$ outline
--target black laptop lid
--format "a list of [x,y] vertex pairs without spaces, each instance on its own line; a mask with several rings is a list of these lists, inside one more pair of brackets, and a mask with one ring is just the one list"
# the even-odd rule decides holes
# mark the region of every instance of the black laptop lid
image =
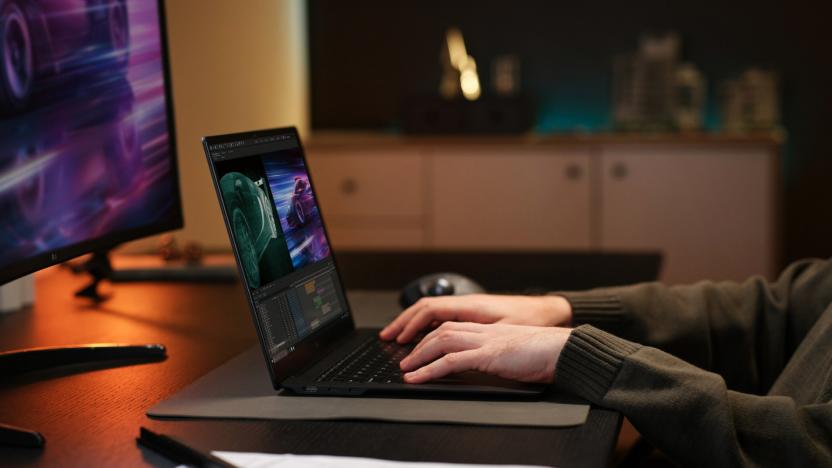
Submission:
[[339,336],[353,328],[352,318],[335,263],[315,192],[297,132],[293,127],[207,137],[203,141],[227,227],[263,350],[270,364],[270,371],[276,388],[282,380],[310,363],[317,351]]

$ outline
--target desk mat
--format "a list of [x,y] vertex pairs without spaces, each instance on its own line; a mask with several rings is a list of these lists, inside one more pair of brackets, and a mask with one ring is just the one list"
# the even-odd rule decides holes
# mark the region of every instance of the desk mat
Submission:
[[276,391],[272,387],[260,350],[254,347],[205,375],[168,399],[152,407],[147,414],[152,417],[315,420],[374,420],[407,422],[473,424],[507,426],[562,427],[581,425],[585,422],[590,406],[561,396],[551,396],[545,401],[475,401],[403,398],[298,396]]

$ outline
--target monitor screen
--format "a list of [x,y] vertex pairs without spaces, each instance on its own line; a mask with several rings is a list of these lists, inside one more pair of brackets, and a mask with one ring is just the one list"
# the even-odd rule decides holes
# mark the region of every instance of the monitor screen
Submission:
[[320,211],[297,135],[293,130],[276,130],[258,134],[223,136],[221,143],[207,139],[206,144],[224,213],[245,283],[249,291],[258,325],[272,363],[276,363],[294,350],[296,345],[327,325],[348,316],[349,312],[340,279],[335,267]]
[[182,226],[182,219],[175,156],[175,148],[162,2],[135,0],[2,1],[0,56],[0,283],[90,251],[104,250],[119,243]]

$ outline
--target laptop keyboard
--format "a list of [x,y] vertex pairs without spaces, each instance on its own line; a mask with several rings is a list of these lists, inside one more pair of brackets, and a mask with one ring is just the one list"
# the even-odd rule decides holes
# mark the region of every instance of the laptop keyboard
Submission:
[[392,342],[381,341],[376,337],[370,337],[367,341],[363,342],[347,355],[321,374],[316,380],[320,382],[369,383],[403,383],[402,373],[398,364],[413,348],[415,344],[402,345]]

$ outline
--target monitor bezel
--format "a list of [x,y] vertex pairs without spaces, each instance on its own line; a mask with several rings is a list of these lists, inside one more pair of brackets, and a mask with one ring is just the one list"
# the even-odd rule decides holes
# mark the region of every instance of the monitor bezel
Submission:
[[210,149],[210,145],[263,137],[290,134],[295,137],[300,155],[307,170],[307,175],[313,195],[320,211],[323,212],[323,207],[319,198],[311,169],[297,129],[293,126],[202,137],[202,142],[222,215],[248,304],[250,313],[257,332],[258,339],[274,388],[279,390],[283,381],[300,372],[317,361],[316,357],[325,352],[339,337],[343,337],[355,329],[355,324],[350,303],[345,290],[343,280],[324,217],[322,212],[320,218],[326,239],[330,246],[330,255],[346,309],[346,313],[319,328],[296,343],[293,351],[276,362],[272,362],[269,347],[257,313],[252,290],[248,283],[229,221]]
[[153,224],[118,231],[32,256],[13,263],[0,269],[0,284],[6,283],[26,275],[85,254],[96,252],[105,252],[120,244],[152,235],[181,228],[184,224],[178,168],[178,155],[174,116],[172,86],[171,79],[165,5],[164,0],[157,0],[157,14],[159,23],[160,43],[165,92],[169,148],[170,170],[173,192],[177,202],[169,219]]

